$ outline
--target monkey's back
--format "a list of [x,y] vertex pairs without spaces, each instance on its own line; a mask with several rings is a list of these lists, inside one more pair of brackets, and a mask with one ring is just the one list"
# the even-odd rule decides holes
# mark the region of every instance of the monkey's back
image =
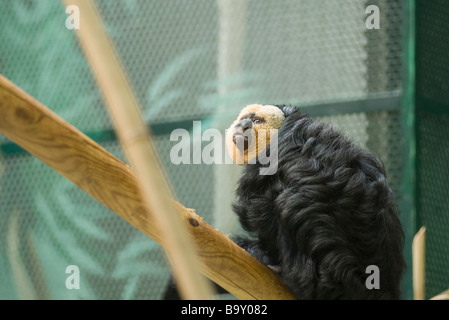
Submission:
[[[270,258],[271,263],[281,266],[280,276],[298,298],[345,299],[381,298],[396,299],[400,297],[400,281],[405,264],[402,256],[403,233],[392,191],[388,186],[384,166],[375,156],[358,146],[332,127],[310,118],[292,107],[279,106],[287,118],[278,133],[278,165],[276,174],[264,176],[259,174],[259,168],[264,165],[258,162],[246,166],[237,190],[237,200],[234,207],[243,227],[258,238],[260,247]],[[380,289],[368,289],[365,283],[367,266],[377,266],[380,272]]]

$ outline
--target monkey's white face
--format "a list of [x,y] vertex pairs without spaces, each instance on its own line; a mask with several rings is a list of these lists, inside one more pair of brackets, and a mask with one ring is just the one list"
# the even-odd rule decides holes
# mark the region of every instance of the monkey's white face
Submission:
[[247,163],[259,155],[269,144],[273,130],[279,130],[285,119],[283,112],[277,107],[270,105],[265,105],[253,104],[245,107],[240,113],[237,119],[231,125],[226,134],[226,145],[229,153],[237,164],[242,164]]

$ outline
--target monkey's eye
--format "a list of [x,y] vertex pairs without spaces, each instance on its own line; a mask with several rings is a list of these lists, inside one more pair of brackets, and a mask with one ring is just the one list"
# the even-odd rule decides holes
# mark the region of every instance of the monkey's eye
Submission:
[[262,119],[258,118],[254,118],[253,121],[254,124],[258,124],[262,123]]

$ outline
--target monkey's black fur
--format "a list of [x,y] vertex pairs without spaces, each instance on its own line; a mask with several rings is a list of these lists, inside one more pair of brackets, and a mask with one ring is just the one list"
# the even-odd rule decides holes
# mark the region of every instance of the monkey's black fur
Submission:
[[[290,106],[277,106],[284,112],[285,120],[278,134],[278,169],[274,175],[260,175],[259,169],[263,165],[258,161],[254,164],[246,164],[236,192],[237,198],[234,209],[240,220],[242,226],[254,236],[256,240],[236,239],[237,243],[265,264],[274,266],[282,280],[298,299],[400,299],[400,281],[405,265],[402,253],[404,237],[393,194],[387,184],[385,170],[382,163],[373,155],[355,144],[330,126],[310,118]],[[380,288],[368,290],[364,281],[372,273],[365,273],[368,265],[376,265],[380,272]]]

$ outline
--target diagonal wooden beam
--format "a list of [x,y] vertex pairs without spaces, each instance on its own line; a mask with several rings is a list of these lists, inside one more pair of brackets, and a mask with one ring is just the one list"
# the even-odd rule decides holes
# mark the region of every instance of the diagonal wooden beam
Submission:
[[[151,212],[146,209],[138,191],[137,179],[131,169],[77,129],[62,119],[42,104],[0,74],[0,132],[38,158],[142,232],[160,243],[162,238],[160,233],[154,225]],[[188,209],[176,202],[174,203],[198,249],[201,270],[204,275],[221,286],[239,299],[295,299],[291,293],[271,270],[247,253],[226,236],[203,221],[192,209]]]
[[449,300],[449,289],[429,299],[432,300]]

